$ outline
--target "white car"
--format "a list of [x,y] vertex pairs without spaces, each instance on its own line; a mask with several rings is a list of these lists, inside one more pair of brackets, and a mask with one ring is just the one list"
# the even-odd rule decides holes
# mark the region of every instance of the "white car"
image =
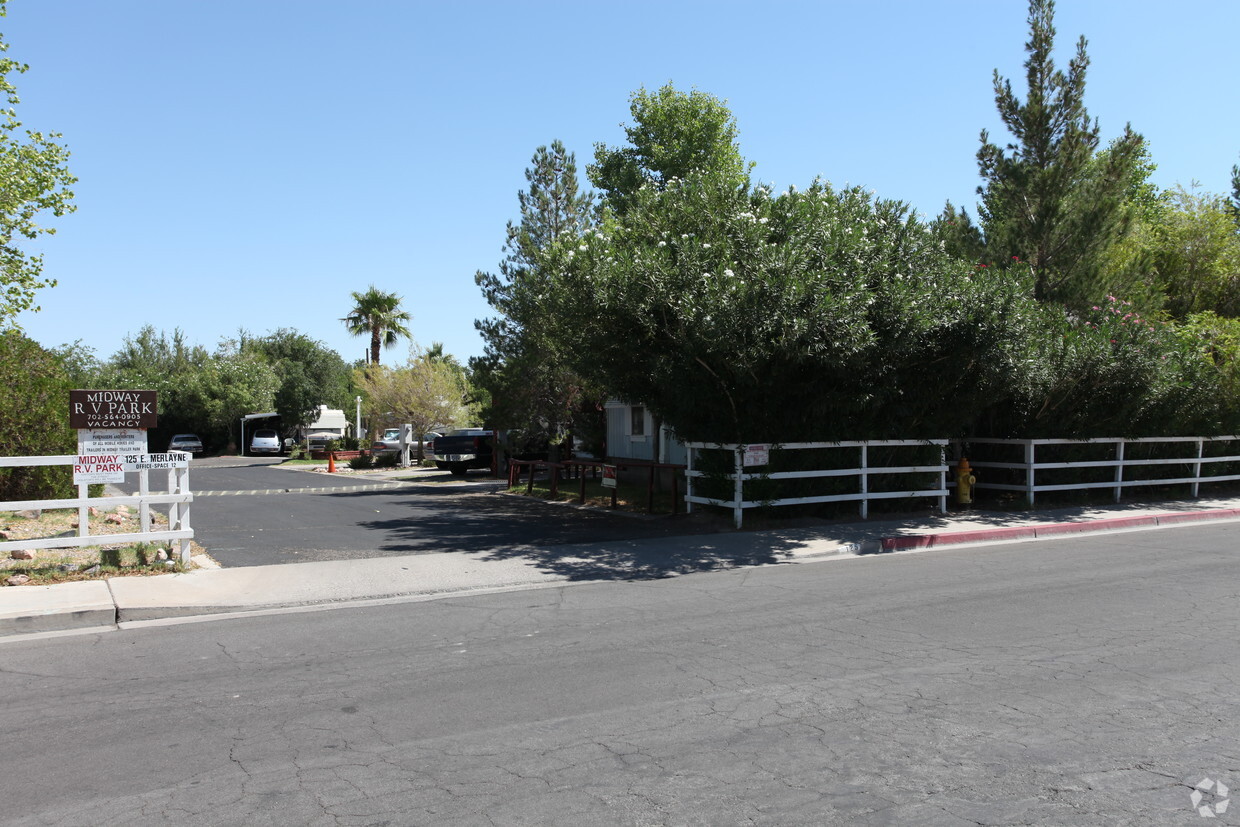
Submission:
[[268,453],[277,454],[281,453],[281,441],[276,431],[271,429],[260,429],[254,432],[250,448],[250,454]]

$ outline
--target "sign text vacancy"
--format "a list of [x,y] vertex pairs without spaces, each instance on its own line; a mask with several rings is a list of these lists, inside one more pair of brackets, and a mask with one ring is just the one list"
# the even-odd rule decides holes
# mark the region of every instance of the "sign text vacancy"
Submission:
[[153,428],[157,426],[156,391],[150,390],[70,390],[70,427],[78,429]]

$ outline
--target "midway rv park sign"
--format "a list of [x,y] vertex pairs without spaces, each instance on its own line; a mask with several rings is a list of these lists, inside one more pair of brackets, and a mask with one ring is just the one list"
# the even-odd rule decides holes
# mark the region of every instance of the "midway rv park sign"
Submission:
[[78,485],[123,482],[126,472],[188,467],[188,455],[181,453],[148,454],[147,429],[157,426],[157,392],[152,390],[70,390],[70,425],[78,430],[78,448],[74,471],[74,483]]

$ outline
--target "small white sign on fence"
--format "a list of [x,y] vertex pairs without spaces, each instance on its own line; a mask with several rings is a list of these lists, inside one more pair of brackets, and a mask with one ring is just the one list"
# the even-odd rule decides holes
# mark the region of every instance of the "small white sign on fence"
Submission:
[[121,461],[121,454],[93,454],[83,455],[79,454],[73,466],[73,480],[75,485],[124,482],[125,474],[125,467]]
[[181,452],[174,453],[138,454],[121,455],[125,471],[156,470],[188,467],[188,455]]
[[601,481],[602,487],[611,488],[615,489],[617,486],[617,466],[613,465],[602,465],[603,476]]
[[743,467],[765,466],[769,464],[769,456],[770,448],[769,444],[753,444],[745,446],[743,458]]

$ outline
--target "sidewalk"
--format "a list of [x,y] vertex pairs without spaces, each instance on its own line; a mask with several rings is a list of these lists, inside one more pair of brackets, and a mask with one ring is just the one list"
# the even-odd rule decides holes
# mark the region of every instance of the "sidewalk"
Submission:
[[1072,508],[1020,513],[971,512],[898,520],[843,523],[811,528],[782,529],[651,539],[599,544],[385,557],[224,569],[206,568],[183,574],[0,588],[0,636],[79,629],[109,630],[127,622],[364,601],[433,599],[444,596],[546,587],[574,583],[655,578],[695,572],[814,559],[838,558],[1006,541],[1026,541],[1067,535],[1144,529],[1221,520],[1240,520],[1240,498],[1199,500],[1128,506]]

